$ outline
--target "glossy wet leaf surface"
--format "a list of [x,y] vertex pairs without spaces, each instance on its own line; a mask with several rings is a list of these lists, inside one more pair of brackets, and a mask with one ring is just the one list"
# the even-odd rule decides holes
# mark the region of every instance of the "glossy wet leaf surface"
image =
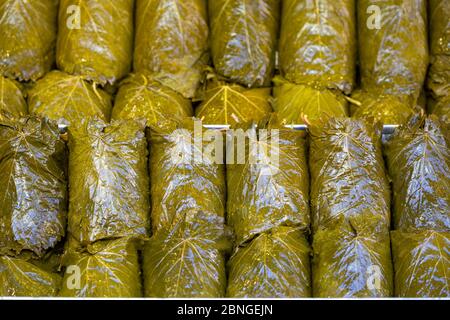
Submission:
[[215,0],[209,2],[209,17],[211,29],[211,48],[213,64],[218,73],[232,81],[247,87],[253,87],[270,86],[271,79],[275,64],[275,54],[277,41],[280,12],[280,0],[264,0],[260,1],[248,0]]
[[57,295],[60,288],[62,278],[57,274],[47,272],[30,263],[23,259],[4,256],[0,256],[0,296],[5,297],[53,297]]
[[318,86],[333,89],[338,89],[346,93],[350,93],[354,84],[356,51],[355,16],[355,0],[332,0],[310,1],[284,0],[282,12],[279,50],[281,75],[293,83],[311,86]]
[[343,217],[349,224],[354,219],[364,217],[369,221],[376,219],[387,231],[390,226],[390,189],[385,170],[381,149],[381,128],[369,122],[344,118],[336,118],[330,120],[323,128],[317,127],[310,127],[310,154],[309,161],[311,176],[311,203],[313,226],[314,230],[330,228]]
[[311,296],[310,275],[310,248],[300,229],[284,227],[279,227],[255,237],[250,243],[236,251],[229,261],[229,274],[227,296],[234,298],[298,298]]
[[[225,195],[226,191],[225,178],[225,169],[223,165],[217,164],[215,157],[211,153],[204,152],[202,158],[196,158],[201,152],[206,151],[199,144],[207,146],[210,142],[201,136],[195,136],[194,118],[190,118],[180,122],[171,122],[161,127],[153,125],[150,129],[150,172],[151,176],[152,226],[154,231],[170,226],[177,217],[186,213],[200,211],[207,215],[225,217]],[[199,122],[200,134],[202,129]]]
[[[64,264],[66,267],[66,273],[63,279],[63,285],[59,296],[66,297],[93,298],[133,298],[142,296],[139,261],[137,247],[135,242],[127,237],[115,240],[107,241],[100,241],[86,248],[78,247],[76,241],[69,243],[69,248],[66,254]],[[79,268],[79,273],[73,273],[74,267]],[[76,282],[74,276],[79,276],[79,283]],[[72,267],[69,273],[67,267]]]
[[375,28],[369,29],[366,23],[359,24],[359,46],[362,84],[365,89],[382,89],[384,93],[410,97],[412,102],[416,101],[419,96],[426,75],[428,59],[426,1],[422,0],[405,1],[401,0],[391,0],[383,1],[382,6],[378,0],[360,0],[358,4],[358,21],[368,21],[370,14],[367,9],[372,5],[376,5],[381,9],[380,29]]
[[91,118],[95,116],[105,120],[109,120],[111,109],[111,99],[110,95],[95,85],[87,82],[80,76],[72,76],[59,71],[52,71],[39,81],[36,84],[29,92],[28,101],[30,113],[50,118],[58,122],[58,124],[69,125],[69,124],[78,125],[86,118]]
[[28,107],[24,95],[24,93],[19,83],[13,80],[0,76],[0,119],[4,118],[1,113],[4,111],[8,112],[11,116],[20,117],[25,116],[28,112]]
[[192,116],[193,112],[191,102],[180,94],[167,87],[162,85],[155,81],[152,81],[145,76],[140,74],[135,74],[130,76],[122,82],[117,95],[115,99],[115,103],[112,114],[112,119],[130,119],[145,118],[147,121],[147,125],[155,125],[168,119]]
[[69,164],[70,198],[68,231],[82,244],[87,244],[102,240],[128,236],[141,237],[146,237],[149,230],[149,188],[147,143],[144,131],[145,122],[131,120],[117,121],[107,124],[97,118],[86,122],[79,127],[69,129],[69,147],[70,153]]
[[57,31],[57,13],[59,0],[43,0],[39,1],[19,0],[0,0],[0,30],[2,30],[2,35],[0,38],[0,73],[9,77],[24,81],[30,80],[35,81],[40,78],[52,68],[55,58],[55,51]]
[[211,124],[230,125],[233,127],[252,121],[259,121],[268,115],[273,110],[269,104],[270,94],[270,88],[247,89],[237,84],[231,84],[221,81],[213,80],[208,82],[201,104],[197,108],[195,114],[199,118],[206,124]]
[[[76,75],[83,75],[85,79],[102,84],[113,83],[127,75],[131,68],[132,58],[134,27],[133,21],[134,13],[134,0],[107,0],[103,1],[87,0],[61,0],[59,11],[59,26],[57,48],[57,64],[59,69],[68,73]],[[76,21],[76,12],[72,11],[74,6],[78,6],[80,21]]]
[[207,2],[203,0],[136,0],[136,27],[134,61],[134,71],[145,73],[188,98],[193,97],[201,79],[203,69],[207,63],[208,47]]
[[409,124],[399,128],[387,143],[385,150],[389,172],[393,182],[393,196],[394,204],[393,213],[395,229],[408,230],[420,229],[425,230],[429,229],[438,231],[450,230],[450,153],[449,149],[450,143],[449,126],[440,121],[435,117],[431,117],[424,120],[414,119]]
[[24,250],[30,250],[39,257],[48,249],[53,247],[65,234],[67,205],[66,146],[60,138],[56,123],[35,117],[26,117],[16,121],[8,120],[0,120],[0,183],[2,187],[0,191],[0,253],[19,253]]
[[219,298],[225,296],[226,284],[225,258],[223,252],[228,246],[224,237],[224,218],[207,216],[200,211],[179,214],[173,224],[156,232],[146,245],[144,252],[144,260],[143,264],[145,293],[145,297],[172,298]]
[[[265,232],[279,226],[297,226],[304,231],[308,231],[310,222],[309,207],[309,175],[306,154],[306,142],[301,132],[293,130],[285,129],[276,121],[263,123],[257,128],[251,127],[247,130],[253,139],[245,139],[248,152],[242,162],[238,164],[238,149],[234,153],[234,164],[227,164],[227,223],[234,229],[237,245],[249,240],[260,233]],[[234,137],[230,131],[228,142]],[[236,142],[232,145],[233,149],[239,141],[234,138]],[[259,130],[269,130],[266,135]]]
[[314,252],[313,263],[313,289],[314,297],[327,298],[338,298],[389,297],[393,296],[393,277],[389,233],[385,228],[379,229],[377,220],[358,217],[349,224],[340,224],[337,228],[319,231],[314,235],[313,248]]
[[274,101],[273,106],[280,119],[284,119],[289,124],[305,124],[322,125],[329,119],[335,117],[344,117],[348,115],[348,108],[347,103],[342,95],[336,91],[311,87],[302,85],[298,85],[291,83],[280,77],[274,78]]
[[353,118],[370,119],[376,122],[382,123],[386,125],[396,125],[405,124],[412,115],[420,113],[420,109],[414,108],[405,101],[403,101],[394,95],[384,95],[377,91],[372,92],[361,90],[357,90],[352,94],[352,98],[360,104],[360,105],[351,104],[351,113]]
[[395,292],[397,297],[444,297],[448,298],[450,295],[450,280],[449,276],[450,268],[450,234],[447,232],[439,232],[428,230],[415,233],[404,233],[400,231],[395,231],[391,233],[395,274]]
[[435,98],[439,97],[450,96],[450,26],[449,22],[450,12],[450,2],[445,0],[429,0],[429,15],[430,27],[429,31],[430,35],[430,66],[427,83],[428,87]]

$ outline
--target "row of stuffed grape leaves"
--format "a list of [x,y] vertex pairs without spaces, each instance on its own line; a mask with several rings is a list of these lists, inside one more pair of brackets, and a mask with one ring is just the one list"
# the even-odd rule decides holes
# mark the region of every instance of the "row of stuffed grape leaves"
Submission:
[[450,156],[449,149],[450,143],[449,124],[435,116],[425,117],[416,117],[410,119],[408,123],[400,127],[390,137],[386,143],[385,153],[390,174],[392,178],[393,190],[393,218],[395,231],[391,232],[391,236],[395,274],[395,295],[401,297],[448,297],[450,293],[450,281],[447,276],[450,265],[449,243],[450,239],[450,197],[448,191],[450,187]]

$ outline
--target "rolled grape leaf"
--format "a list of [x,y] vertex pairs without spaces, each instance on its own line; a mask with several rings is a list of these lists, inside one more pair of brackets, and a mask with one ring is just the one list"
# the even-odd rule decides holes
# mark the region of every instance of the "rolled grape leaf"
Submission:
[[109,120],[111,107],[111,98],[106,92],[92,84],[85,81],[79,76],[73,76],[57,71],[52,71],[45,77],[36,83],[36,84],[30,91],[28,97],[28,101],[30,113],[41,115],[57,121],[59,124],[66,125],[72,124],[79,125],[84,119],[96,116],[106,121]]
[[311,189],[311,202],[313,226],[313,230],[327,229],[342,218],[349,224],[354,219],[364,218],[377,220],[387,231],[390,226],[390,188],[385,172],[384,162],[381,150],[381,127],[370,122],[345,118],[336,118],[331,120],[323,127],[310,126],[310,156],[309,160],[312,184]]
[[170,298],[219,298],[224,296],[227,282],[226,275],[224,251],[229,249],[229,245],[224,228],[224,219],[218,216],[213,217],[205,215],[200,211],[192,211],[178,216],[172,225],[155,233],[145,246],[143,264],[145,293],[145,297]]
[[2,187],[0,191],[0,254],[17,254],[24,250],[32,251],[36,256],[42,256],[46,250],[54,247],[65,234],[67,206],[66,147],[59,135],[58,126],[54,122],[36,117],[25,117],[14,121],[8,120],[0,121],[0,173],[0,183]]
[[205,124],[216,125],[228,125],[235,127],[253,121],[259,121],[266,117],[272,110],[270,103],[270,88],[265,88],[247,89],[239,85],[229,83],[215,79],[209,80],[204,91],[201,104],[196,108],[196,117],[200,118]]
[[[337,228],[326,230],[320,230],[314,235],[313,246],[314,255],[312,272],[313,276],[313,289],[314,297],[325,298],[354,298],[377,297],[389,297],[393,295],[393,275],[390,246],[390,240],[388,231],[378,229],[378,221],[368,218],[356,218],[349,223],[340,223]],[[368,228],[368,223],[373,225]]]
[[44,271],[33,264],[23,259],[6,256],[0,256],[0,297],[52,297],[57,296],[61,283],[61,277],[57,274]]
[[214,66],[218,73],[231,81],[247,87],[255,87],[270,86],[275,64],[275,57],[280,11],[280,0],[264,0],[260,1],[246,0],[216,0],[208,2],[211,31],[211,49]]
[[[239,245],[251,239],[261,233],[280,226],[298,227],[303,231],[308,231],[310,222],[309,209],[309,177],[306,154],[306,143],[302,132],[285,128],[273,117],[269,122],[261,123],[257,129],[253,126],[245,132],[243,130],[228,132],[227,137],[227,160],[231,164],[227,164],[227,222],[234,230],[236,237],[236,243]],[[246,147],[249,153],[240,159],[239,152],[239,147]],[[233,157],[229,160],[232,147],[235,151]]]
[[386,94],[409,97],[412,103],[416,102],[420,94],[426,75],[428,63],[426,0],[405,1],[401,0],[388,0],[380,2],[379,0],[362,0],[358,2],[359,40],[359,49],[362,87],[367,90],[380,89]]
[[311,296],[310,261],[310,246],[298,228],[279,227],[258,236],[246,246],[238,249],[228,262],[230,268],[227,293],[227,297],[242,298],[302,298]]
[[193,97],[202,77],[202,72],[208,60],[208,32],[206,0],[136,0],[136,26],[134,60],[134,71],[142,73],[146,73],[163,84],[189,98]]
[[433,97],[437,98],[445,96],[450,96],[450,25],[449,21],[450,15],[450,2],[445,0],[430,0],[429,2],[430,39],[430,47],[431,63],[428,74],[428,79],[427,83]]
[[207,131],[202,128],[201,122],[193,119],[187,119],[180,122],[169,122],[163,126],[152,126],[150,130],[150,160],[152,212],[151,214],[153,231],[156,231],[168,225],[170,226],[175,218],[187,212],[193,212],[202,211],[205,215],[223,217],[225,213],[225,195],[226,191],[225,180],[225,169],[223,165],[223,156],[220,160],[216,158],[223,149],[223,143],[218,145],[222,150],[214,150],[218,153],[207,152],[207,147],[223,140],[222,135],[219,131]]
[[24,96],[22,89],[19,83],[13,80],[0,76],[0,120],[2,120],[2,113],[5,112],[9,113],[12,117],[21,117],[25,116],[28,112],[28,108]]
[[358,90],[351,95],[354,102],[351,106],[351,113],[353,118],[370,119],[388,125],[398,125],[407,123],[410,117],[414,114],[419,113],[420,109],[414,109],[406,102],[393,95],[385,94],[375,91],[370,91]]
[[338,89],[348,94],[353,90],[355,74],[356,37],[355,28],[356,21],[355,14],[355,0],[324,0],[320,1],[300,0],[284,0],[282,10],[280,43],[279,47],[281,75],[291,82],[298,84],[333,89]]
[[76,240],[70,239],[67,252],[64,257],[65,274],[63,280],[60,296],[65,297],[94,298],[128,298],[141,297],[142,293],[137,241],[129,238],[122,238],[117,240],[105,241],[99,241],[85,248],[79,246]]
[[119,90],[115,99],[115,103],[112,115],[112,119],[134,119],[143,118],[147,119],[147,125],[154,125],[167,119],[188,117],[193,115],[191,102],[175,91],[158,83],[150,80],[144,75],[135,74],[130,76],[122,82]]
[[93,0],[61,0],[59,11],[59,29],[57,45],[57,64],[59,69],[71,74],[84,76],[83,78],[103,85],[107,83],[112,84],[127,75],[130,70],[132,61],[134,0],[97,1]]
[[276,77],[274,80],[275,85],[274,90],[274,100],[273,109],[277,112],[280,119],[284,119],[288,124],[310,124],[323,125],[329,118],[338,117],[343,117],[348,116],[348,105],[343,95],[337,91],[333,90],[315,88],[307,86],[294,84],[287,81],[280,77]]
[[393,183],[393,193],[394,209],[393,213],[395,229],[406,231],[411,231],[416,229],[441,231],[450,229],[450,148],[449,125],[439,121],[437,117],[433,116],[424,120],[412,119],[409,124],[399,128],[386,143],[385,150],[389,172]]
[[448,298],[450,295],[450,280],[448,276],[450,268],[450,233],[426,230],[415,233],[407,233],[399,231],[394,231],[391,233],[395,274],[395,295],[398,297],[439,297]]
[[39,1],[17,0],[0,0],[0,29],[2,33],[0,40],[0,74],[23,81],[35,81],[40,78],[52,68],[55,58],[55,49],[57,29],[57,13],[59,0],[43,0]]
[[68,229],[75,239],[83,245],[89,244],[99,240],[103,240],[129,236],[145,238],[149,229],[149,188],[147,143],[144,130],[145,122],[131,120],[117,121],[107,124],[101,120],[96,119],[84,122],[80,127],[69,127],[69,149],[70,199]]
[[444,97],[437,102],[433,109],[433,114],[434,114],[440,118],[447,122],[450,122],[450,95],[445,97]]

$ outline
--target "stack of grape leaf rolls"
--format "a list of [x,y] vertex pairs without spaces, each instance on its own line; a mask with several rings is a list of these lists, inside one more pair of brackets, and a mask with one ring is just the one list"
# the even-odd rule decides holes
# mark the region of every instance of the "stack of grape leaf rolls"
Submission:
[[[90,120],[84,121],[79,125],[71,125],[69,129],[69,182],[70,198],[68,222],[68,240],[62,263],[65,268],[65,273],[61,295],[73,297],[142,297],[138,256],[140,241],[148,238],[150,226],[149,211],[150,211],[147,145],[144,120],[117,120],[108,124],[98,117]],[[73,283],[73,272],[78,275],[78,283]]]
[[387,143],[385,151],[389,170],[393,183],[393,197],[394,203],[393,216],[395,230],[391,234],[395,275],[395,295],[401,297],[448,297],[450,293],[450,280],[448,276],[450,261],[450,254],[448,249],[450,244],[450,153],[449,149],[450,145],[449,125],[434,116],[427,118],[416,117],[396,131]]
[[[307,239],[310,224],[309,205],[309,176],[306,157],[306,143],[303,132],[287,129],[274,116],[260,122],[257,127],[253,125],[227,134],[227,154],[228,222],[236,237],[234,252],[229,261],[229,278],[227,296],[234,297],[266,298],[271,297],[311,297],[310,274],[310,248]],[[241,160],[239,146],[245,146],[247,151]],[[240,134],[245,138],[242,145]],[[232,153],[233,159],[229,161]]]
[[0,0],[0,296],[55,296],[75,298],[268,298],[449,297],[450,191],[449,119],[450,93],[450,0]]
[[0,292],[1,296],[57,296],[61,280],[59,275],[45,270],[34,264],[33,260],[40,259],[56,246],[66,233],[67,201],[66,146],[60,137],[57,124],[49,120],[31,116],[10,119],[8,114],[4,114],[0,121],[0,180],[2,184],[0,191],[0,277],[1,281]]
[[168,121],[164,124],[150,126],[149,133],[150,154],[151,190],[152,207],[151,214],[153,234],[145,246],[143,267],[145,296],[162,298],[173,297],[224,297],[226,288],[225,254],[229,246],[227,231],[225,227],[225,174],[224,167],[216,158],[216,154],[207,152],[207,146],[215,139],[221,140],[222,135],[221,131],[212,131],[212,136],[208,135],[201,122],[193,118],[187,118],[180,121]]
[[376,127],[370,122],[345,118],[330,119],[323,127],[310,126],[311,141],[310,154],[312,223],[313,227],[313,293],[315,297],[386,297],[393,295],[392,269],[389,234],[390,222],[390,196],[388,180],[385,171],[381,147],[381,126]]

